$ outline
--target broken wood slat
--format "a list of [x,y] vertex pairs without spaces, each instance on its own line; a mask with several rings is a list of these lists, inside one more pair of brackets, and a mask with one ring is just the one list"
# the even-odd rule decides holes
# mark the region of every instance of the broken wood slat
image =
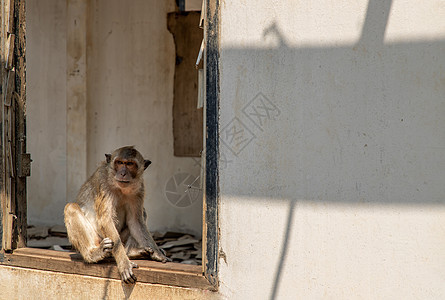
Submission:
[[[3,154],[3,163],[4,171],[2,192],[1,197],[2,197],[3,219],[3,227],[2,246],[4,250],[8,251],[13,249],[14,214],[14,202],[12,201],[13,193],[12,195],[13,184],[11,176],[11,159],[10,152],[11,150],[9,141],[4,145]],[[5,128],[6,133],[9,128]],[[5,136],[8,137],[8,135]]]
[[28,239],[32,238],[36,238],[40,239],[45,238],[49,236],[49,227],[43,226],[31,226],[33,227],[29,227],[27,230]]
[[11,178],[15,178],[14,167],[14,165],[12,155],[12,147],[11,142],[8,142],[9,150],[7,155],[8,161],[9,168],[8,166],[9,171],[8,173],[10,177]]
[[160,248],[165,249],[167,249],[175,246],[179,246],[193,244],[198,242],[198,240],[196,239],[191,238],[187,238],[187,239],[178,240],[166,242],[166,243],[160,246]]
[[67,230],[65,226],[63,225],[55,225],[50,228],[49,229],[49,233],[53,236],[57,236],[66,237],[67,235]]
[[[17,248],[17,241],[15,231],[17,222],[16,205],[16,194],[14,160],[14,146],[13,142],[15,139],[15,107],[11,99],[9,106],[5,105],[4,110],[5,110],[4,115],[6,118],[4,121],[4,145],[3,143],[5,157],[4,166],[6,171],[5,176],[4,202],[5,208],[3,217],[6,218],[6,228],[3,229],[3,234],[4,242],[3,240],[4,249],[8,251]],[[8,73],[8,83],[12,77],[13,82],[12,87],[9,83],[7,87],[6,97],[10,97],[12,99],[11,91],[15,90],[15,71],[11,69]]]
[[205,11],[205,5],[206,1],[203,0],[201,6],[201,10],[199,24],[199,28],[203,29],[204,27]]
[[[204,71],[203,69],[199,69],[198,72],[198,99],[197,108],[199,109],[204,107],[204,94],[205,84]],[[203,178],[202,176],[201,178]],[[202,186],[201,187],[202,189]]]
[[6,203],[6,207],[3,211],[3,238],[2,236],[3,241],[2,246],[5,251],[8,251],[13,249],[13,235],[14,217],[13,213],[11,210],[11,206],[7,205],[9,201],[8,200],[9,196],[8,198],[5,194],[3,198],[3,199]]
[[11,106],[14,88],[15,88],[15,70],[9,70],[7,76],[7,82],[5,87],[6,89],[4,101],[4,105],[9,106],[7,107]]
[[198,89],[198,73],[195,69],[196,56],[199,52],[201,43],[203,38],[203,32],[197,25],[200,18],[200,13],[196,12],[188,12],[184,13],[169,13],[167,23],[168,29],[172,34],[174,38],[176,54],[176,62],[174,80],[173,119],[174,156],[180,156],[199,157],[202,149],[203,137],[202,131],[203,125],[203,109],[197,109]]
[[[121,280],[115,262],[106,262],[94,264],[87,264],[80,260],[79,256],[72,252],[63,252],[50,250],[22,248],[16,250],[11,254],[5,254],[3,259],[0,263],[4,265],[58,272],[107,278]],[[139,265],[139,269],[133,269],[138,281],[148,283],[169,285],[193,288],[197,288],[213,290],[214,289],[202,274],[201,266],[186,265],[174,263],[164,263],[142,260],[132,260]]]
[[13,57],[15,41],[15,35],[13,34],[9,34],[7,43],[6,48],[6,66],[5,64],[6,69],[11,70],[13,66]]
[[27,241],[27,247],[36,248],[49,248],[54,245],[58,245],[63,247],[67,247],[72,245],[71,244],[67,238],[51,236],[43,239],[31,239]]
[[[14,235],[13,237],[14,228],[15,210],[14,195],[13,191],[14,187],[12,176],[13,172],[12,149],[10,140],[11,140],[13,131],[12,128],[12,124],[13,112],[10,105],[9,107],[5,105],[3,108],[4,112],[3,113],[4,120],[3,127],[3,141],[2,145],[3,165],[3,176],[2,178],[3,182],[1,198],[2,196],[3,220],[3,225],[2,246],[4,250],[9,251],[14,248]],[[12,76],[13,71],[9,71],[9,76]],[[5,87],[8,89],[11,87]]]
[[14,0],[7,0],[6,2],[8,7],[7,8],[5,15],[8,14],[8,19],[6,24],[7,26],[6,31],[7,33],[11,33],[14,27]]

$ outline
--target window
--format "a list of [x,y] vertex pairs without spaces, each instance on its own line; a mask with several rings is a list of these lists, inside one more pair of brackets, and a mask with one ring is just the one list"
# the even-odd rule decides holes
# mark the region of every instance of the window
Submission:
[[[27,190],[26,177],[30,175],[30,156],[26,150],[26,139],[31,137],[26,135],[25,121],[28,116],[25,112],[26,104],[25,81],[25,8],[23,0],[11,0],[1,7],[2,13],[1,50],[1,81],[7,83],[2,85],[2,107],[1,151],[0,168],[2,170],[1,193],[1,233],[3,258],[0,260],[0,264],[14,266],[111,278],[119,278],[115,264],[102,264],[86,265],[75,254],[38,249],[26,248],[27,206],[26,196]],[[213,1],[207,1],[207,9],[205,41],[206,48],[204,67],[206,80],[205,123],[206,132],[205,147],[205,165],[203,239],[203,266],[192,266],[176,264],[163,264],[151,261],[138,262],[140,269],[134,270],[140,282],[154,283],[190,287],[213,289],[217,288],[217,272],[218,240],[217,236],[218,158],[218,49],[217,37],[218,21],[217,15],[218,3]],[[134,64],[134,80],[138,80],[140,68],[130,56],[121,58],[124,64],[118,66],[127,67],[128,60]],[[88,163],[81,151],[72,151],[72,160],[84,166]],[[69,89],[80,83],[76,73],[68,73],[67,83],[73,84]],[[82,136],[86,130],[94,130],[86,126],[79,133],[77,128],[67,128],[68,132]],[[73,7],[73,12],[85,16],[85,7]],[[131,11],[138,10],[127,5],[125,9]],[[88,69],[88,75],[99,70]],[[86,118],[84,110],[78,117]],[[133,22],[131,26],[145,26]],[[136,34],[131,30],[123,34]],[[111,31],[104,39],[110,39]],[[157,6],[160,1],[153,1]],[[117,10],[118,14],[126,11]],[[140,49],[135,44],[135,50]],[[72,51],[67,45],[67,51]],[[103,52],[98,58],[103,58]],[[81,88],[88,89],[88,85]],[[28,53],[33,50],[28,48]],[[75,67],[72,71],[78,71]],[[118,105],[118,109],[124,107]],[[67,162],[67,168],[71,167]]]

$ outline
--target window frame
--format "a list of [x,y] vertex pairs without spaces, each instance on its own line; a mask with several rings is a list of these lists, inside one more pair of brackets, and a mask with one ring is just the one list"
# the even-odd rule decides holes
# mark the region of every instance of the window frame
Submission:
[[[205,0],[204,32],[205,50],[204,60],[205,78],[205,118],[204,122],[206,127],[205,148],[205,180],[203,202],[203,266],[191,266],[174,263],[164,264],[152,261],[136,261],[141,268],[135,270],[139,282],[205,289],[216,291],[218,287],[218,256],[219,242],[218,217],[219,195],[219,72],[219,0]],[[4,240],[0,238],[1,242],[0,251],[0,265],[43,270],[73,274],[94,276],[107,279],[119,279],[116,264],[110,263],[86,264],[72,253],[41,249],[26,248],[26,223],[26,176],[19,177],[21,170],[27,167],[20,165],[24,162],[20,159],[24,154],[25,159],[29,156],[25,154],[26,136],[25,128],[19,128],[19,132],[14,136],[21,139],[17,141],[21,146],[14,149],[13,166],[21,185],[25,184],[25,188],[21,187],[21,192],[10,195],[5,195],[5,187],[7,183],[5,155],[4,126],[2,125],[0,131],[0,169],[2,173],[0,181],[2,206],[0,212],[0,234],[7,230],[7,236],[11,238],[11,249],[5,246]],[[15,23],[14,31],[22,30],[19,25],[24,25],[26,15],[24,6],[25,0],[1,0],[1,10],[2,16],[0,45],[6,45],[9,29],[4,20],[5,14],[12,15]],[[26,67],[25,63],[18,65],[16,56],[14,65],[16,72],[24,76]],[[2,51],[1,80],[5,79],[5,70],[4,57],[6,51]],[[14,217],[13,226],[5,227],[5,215],[7,220],[9,216]],[[15,113],[25,122],[25,112],[19,108]],[[3,92],[2,91],[0,117],[3,122]],[[11,207],[4,204],[8,202],[15,204]],[[25,95],[20,100],[25,104]],[[26,53],[22,52],[23,61]],[[16,10],[14,15],[14,6]]]

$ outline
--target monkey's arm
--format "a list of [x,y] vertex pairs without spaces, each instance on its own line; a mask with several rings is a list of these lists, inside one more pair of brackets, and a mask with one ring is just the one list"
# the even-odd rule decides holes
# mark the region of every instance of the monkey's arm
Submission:
[[149,253],[151,258],[157,261],[164,262],[171,261],[159,248],[153,238],[146,225],[144,221],[143,213],[144,213],[142,205],[143,205],[142,200],[139,205],[133,205],[128,207],[127,216],[127,223],[130,233],[137,242],[142,247]]
[[113,248],[112,253],[116,261],[118,269],[122,279],[126,283],[135,283],[137,279],[133,273],[132,268],[137,266],[130,261],[127,255],[124,247],[114,223],[113,217],[114,213],[114,206],[110,197],[105,196],[101,195],[96,200],[96,204],[97,224],[100,231],[103,237],[107,237],[111,239],[114,245]]

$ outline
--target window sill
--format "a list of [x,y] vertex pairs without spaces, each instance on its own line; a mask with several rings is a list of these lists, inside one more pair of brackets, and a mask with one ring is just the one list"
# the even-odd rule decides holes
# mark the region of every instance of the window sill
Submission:
[[[18,267],[58,272],[81,275],[93,276],[103,278],[116,279],[120,279],[116,265],[112,260],[94,264],[88,264],[83,262],[79,254],[72,252],[63,252],[50,250],[31,248],[20,248],[11,253],[5,253],[2,258],[0,254],[0,265],[14,266]],[[203,267],[176,263],[163,263],[146,260],[133,260],[139,267],[134,272],[139,282],[200,289],[215,290],[214,286],[210,284],[203,274]]]

